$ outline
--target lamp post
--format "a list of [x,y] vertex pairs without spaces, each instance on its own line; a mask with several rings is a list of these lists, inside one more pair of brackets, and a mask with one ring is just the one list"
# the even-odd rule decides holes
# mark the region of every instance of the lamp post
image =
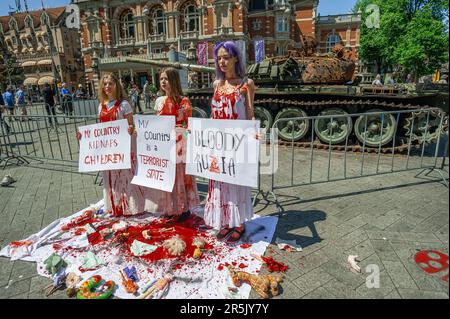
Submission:
[[[58,84],[61,80],[58,71],[57,73],[57,68],[56,64],[54,60],[55,50],[54,40],[52,31],[52,27],[51,27],[47,18],[45,20],[46,30],[47,28],[47,34],[49,42],[50,53],[52,65],[52,72],[54,77],[54,81],[57,89],[57,93],[56,95],[58,104],[61,104],[60,95],[58,89]],[[54,30],[54,25],[53,28]]]

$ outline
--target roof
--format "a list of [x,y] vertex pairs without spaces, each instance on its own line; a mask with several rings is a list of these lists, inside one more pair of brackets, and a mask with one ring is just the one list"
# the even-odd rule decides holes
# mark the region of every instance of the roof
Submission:
[[[10,16],[0,16],[0,22],[2,25],[4,33],[5,32],[9,31],[9,23],[11,16],[14,17],[17,22],[18,28],[20,30],[24,29],[25,24],[24,22],[26,17],[29,15],[32,18],[34,27],[39,27],[41,24],[41,16],[44,10],[43,9],[39,10],[26,12],[15,13]],[[57,7],[55,8],[49,8],[45,9],[45,11],[49,17],[51,23],[55,23],[65,12],[65,7]]]

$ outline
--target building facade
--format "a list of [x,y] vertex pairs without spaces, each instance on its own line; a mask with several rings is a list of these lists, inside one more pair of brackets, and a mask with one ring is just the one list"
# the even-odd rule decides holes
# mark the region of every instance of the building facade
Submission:
[[70,89],[75,89],[77,85],[84,82],[84,65],[81,52],[80,37],[78,30],[67,28],[65,24],[65,7],[17,13],[0,17],[0,41],[5,44],[8,53],[16,56],[19,66],[23,68],[25,77],[23,84],[27,88],[30,95],[34,95],[47,83],[55,85],[65,81]]
[[[255,62],[255,41],[264,42],[264,56],[278,56],[286,54],[289,49],[301,48],[301,36],[320,37],[319,50],[326,50],[327,37],[332,30],[339,35],[343,32],[340,40],[348,47],[354,48],[356,59],[359,42],[359,30],[356,17],[351,23],[349,38],[347,38],[349,23],[336,19],[326,25],[324,19],[317,17],[318,0],[152,0],[148,1],[130,0],[73,0],[80,8],[81,21],[82,49],[86,71],[86,81],[91,83],[92,90],[96,90],[100,73],[104,71],[117,71],[122,80],[142,85],[147,80],[154,82],[157,70],[142,65],[125,62],[125,56],[143,56],[158,60],[167,60],[167,53],[172,45],[180,52],[186,52],[191,44],[197,47],[198,57],[197,63],[212,66],[214,62],[213,57],[213,48],[216,43],[228,39],[237,41],[243,51],[247,64]],[[203,74],[199,80],[201,86],[209,85],[211,81],[208,74]],[[337,43],[337,37],[332,39]]]

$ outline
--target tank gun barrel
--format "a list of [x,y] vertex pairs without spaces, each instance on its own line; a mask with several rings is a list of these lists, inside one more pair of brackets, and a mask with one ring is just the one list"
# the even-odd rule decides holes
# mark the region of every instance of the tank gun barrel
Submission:
[[142,58],[131,57],[127,57],[125,60],[126,62],[139,63],[146,64],[159,67],[172,67],[178,69],[186,69],[190,71],[205,73],[215,73],[215,68],[201,65],[192,64],[176,62],[160,61]]

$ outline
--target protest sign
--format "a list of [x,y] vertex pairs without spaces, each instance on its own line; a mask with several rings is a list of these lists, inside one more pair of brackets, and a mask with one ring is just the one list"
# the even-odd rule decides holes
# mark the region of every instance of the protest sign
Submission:
[[81,134],[79,157],[79,172],[86,172],[125,169],[131,168],[131,157],[130,153],[131,147],[131,137],[128,132],[128,124],[127,120],[114,121],[83,126],[77,128]]
[[174,116],[135,115],[134,119],[136,127],[137,137],[137,171],[131,183],[168,192],[172,192],[174,184],[176,171],[176,147],[175,120]]
[[259,121],[241,120],[215,120],[207,119],[189,118],[189,131],[187,144],[186,173],[188,174],[233,184],[252,187],[257,187],[258,181],[259,141],[256,137],[259,132],[260,125]]

